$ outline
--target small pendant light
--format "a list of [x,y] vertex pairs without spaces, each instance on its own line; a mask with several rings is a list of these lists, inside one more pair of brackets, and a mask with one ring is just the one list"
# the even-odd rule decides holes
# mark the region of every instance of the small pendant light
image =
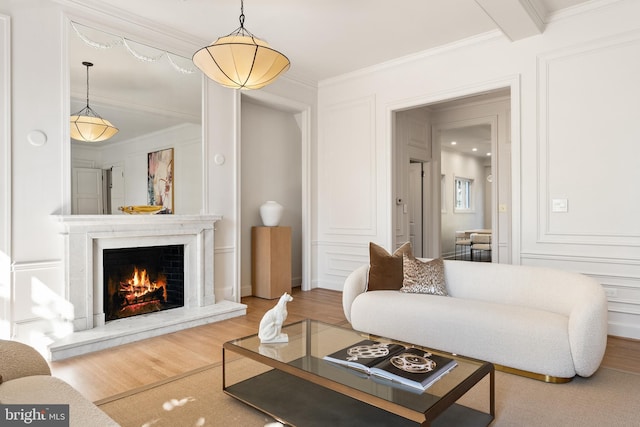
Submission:
[[241,1],[240,27],[230,34],[219,38],[213,43],[195,52],[192,59],[195,65],[209,78],[226,87],[238,89],[259,89],[275,81],[277,77],[289,69],[291,63],[286,56],[270,47],[268,43],[256,37],[244,28],[243,0]]
[[89,105],[89,67],[94,65],[90,62],[81,62],[87,69],[87,91],[86,106],[78,112],[72,115],[70,119],[70,137],[76,140],[88,142],[98,142],[106,140],[115,135],[119,131],[109,121],[104,119],[95,112]]

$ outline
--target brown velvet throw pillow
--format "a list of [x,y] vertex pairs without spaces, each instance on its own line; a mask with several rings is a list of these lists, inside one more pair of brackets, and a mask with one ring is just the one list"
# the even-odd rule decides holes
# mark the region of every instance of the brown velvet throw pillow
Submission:
[[410,242],[406,242],[395,251],[392,255],[379,245],[371,242],[369,250],[370,252],[370,264],[368,286],[368,291],[383,290],[399,290],[403,284],[403,253],[412,256],[412,248]]

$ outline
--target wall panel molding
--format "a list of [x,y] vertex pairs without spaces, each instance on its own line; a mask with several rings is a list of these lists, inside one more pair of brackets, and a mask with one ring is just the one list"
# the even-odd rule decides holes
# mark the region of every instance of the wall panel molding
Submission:
[[[640,247],[640,228],[629,212],[631,200],[625,197],[620,185],[626,181],[637,182],[640,174],[626,154],[640,136],[640,131],[632,134],[618,134],[618,123],[628,123],[634,119],[625,106],[636,102],[640,92],[637,83],[637,73],[640,69],[640,61],[634,59],[640,49],[640,31],[633,31],[576,45],[539,55],[537,59],[538,97],[538,134],[537,145],[538,195],[537,242],[583,245],[609,245],[631,247]],[[596,165],[602,160],[601,150],[609,150],[609,162],[618,163],[618,167],[606,174],[598,174]],[[551,212],[552,199],[568,199],[568,213]],[[620,222],[598,222],[597,218],[615,210],[620,212]],[[569,76],[570,71],[577,69],[586,70],[580,75]],[[599,194],[602,198],[596,202],[589,197]],[[628,65],[628,70],[618,65],[623,61]],[[599,99],[597,104],[588,102],[592,99]],[[570,177],[559,181],[558,176]]]
[[603,288],[607,295],[608,305],[608,315],[609,334],[619,336],[640,339],[640,328],[637,319],[640,314],[640,260],[630,259],[611,258],[606,256],[579,256],[557,255],[526,252],[522,254],[523,264],[553,268],[579,272],[595,279]]
[[601,264],[608,266],[611,265],[622,265],[627,266],[640,267],[640,260],[628,258],[630,259],[615,258],[604,256],[589,256],[575,255],[555,254],[551,252],[523,252],[521,254],[521,259],[526,260],[558,262],[565,262],[578,263],[586,265]]
[[316,250],[318,267],[321,272],[313,283],[313,287],[319,287],[338,291],[342,291],[345,279],[351,272],[362,265],[369,263],[369,242],[364,243],[342,242],[323,242],[316,242],[317,246]]
[[21,272],[39,270],[47,269],[64,268],[64,264],[62,260],[41,260],[39,261],[16,262],[12,264],[12,270],[15,272]]
[[[319,193],[332,196],[322,198],[326,203],[320,206],[318,215],[321,235],[326,236],[334,235],[375,236],[377,228],[378,192],[376,178],[379,174],[377,170],[378,155],[375,140],[375,96],[371,95],[363,98],[339,103],[327,106],[321,113],[322,119],[326,124],[321,133],[318,148],[319,164],[325,165],[318,173],[318,183]],[[333,173],[337,170],[350,170],[350,180],[346,181],[335,180],[343,175]],[[350,211],[350,215],[342,215],[346,211]]]
[[10,268],[11,260],[11,238],[12,234],[11,223],[11,185],[12,181],[11,152],[11,48],[10,16],[0,15],[0,313],[0,338],[9,338],[11,334],[10,320],[11,276]]
[[338,251],[326,251],[325,253],[327,261],[327,269],[326,271],[327,275],[332,275],[344,278],[361,265],[370,263],[368,253],[366,256],[362,256],[350,253]]

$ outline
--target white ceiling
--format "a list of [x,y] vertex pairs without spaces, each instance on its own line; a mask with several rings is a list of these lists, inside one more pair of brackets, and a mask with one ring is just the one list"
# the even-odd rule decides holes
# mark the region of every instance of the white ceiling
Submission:
[[[440,46],[483,34],[500,31],[511,40],[532,36],[544,31],[545,22],[558,11],[579,7],[590,0],[403,0],[392,2],[385,0],[327,0],[308,2],[297,0],[248,0],[244,2],[245,27],[286,55],[291,61],[288,77],[313,84],[319,81]],[[143,62],[135,59],[122,47],[109,49],[111,57],[105,60],[100,57],[105,51],[88,47],[74,35],[70,35],[71,51],[70,57],[72,98],[81,98],[80,103],[72,102],[72,112],[82,107],[86,83],[85,69],[80,62],[87,60],[95,63],[90,72],[91,104],[103,117],[110,119],[125,133],[127,129],[106,113],[117,115],[126,108],[161,112],[164,124],[182,120],[199,117],[199,72],[190,76],[181,75],[172,69],[165,58],[154,64],[123,65],[125,61]],[[200,39],[207,43],[231,32],[239,26],[240,0],[59,0],[68,3],[83,5],[131,20],[139,19],[148,24],[172,29]],[[124,125],[128,119],[118,117]],[[187,59],[182,64],[188,67],[190,63]]]
[[491,154],[491,126],[488,124],[482,124],[440,131],[440,140],[442,150],[448,151],[452,151],[471,156],[481,158],[490,158]]
[[[306,80],[317,81],[498,29],[497,20],[503,28],[508,28],[507,21],[511,19],[523,26],[529,25],[511,6],[520,4],[529,5],[529,13],[543,21],[559,10],[584,3],[589,0],[404,0],[392,2],[388,0],[324,0],[318,1],[282,0],[248,0],[244,2],[245,27],[259,37],[268,41],[272,47],[288,56],[292,64],[289,73]],[[211,42],[239,27],[240,0],[76,0],[74,2],[116,8],[122,14],[132,14]]]

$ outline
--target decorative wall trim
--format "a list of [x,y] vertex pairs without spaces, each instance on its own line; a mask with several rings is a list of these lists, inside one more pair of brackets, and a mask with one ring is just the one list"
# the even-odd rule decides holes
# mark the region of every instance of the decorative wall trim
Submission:
[[636,259],[631,259],[615,258],[603,256],[589,256],[573,255],[555,254],[548,252],[521,252],[521,259],[524,260],[528,259],[535,260],[551,261],[564,262],[581,263],[589,265],[592,264],[617,265],[624,265],[636,267],[640,267],[640,260]]
[[605,256],[586,256],[525,252],[522,255],[523,264],[534,265],[577,271],[593,278],[599,282],[607,294],[609,318],[609,334],[619,336],[640,339],[640,329],[637,325],[637,317],[640,313],[640,260],[632,259],[613,258]]
[[368,255],[369,241],[365,242],[348,242],[342,241],[338,242],[334,241],[325,241],[327,240],[320,241],[318,240],[313,242],[313,246],[318,248],[323,247],[354,248],[352,249],[365,250]]
[[171,27],[148,19],[113,6],[108,5],[103,2],[79,0],[55,0],[64,7],[66,15],[82,21],[91,21],[87,23],[79,22],[83,25],[91,26],[104,31],[112,32],[114,28],[121,31],[127,36],[134,35],[130,33],[134,31],[138,41],[147,43],[152,42],[159,37],[171,42],[169,51],[189,58],[197,48],[210,42],[190,34],[182,32]]
[[327,251],[325,252],[327,268],[325,271],[328,276],[337,276],[344,278],[359,266],[369,262],[369,255],[364,256],[351,253],[336,251]]
[[[378,145],[370,143],[376,140],[375,122],[375,95],[327,106],[322,112],[323,118],[328,124],[324,129],[333,129],[340,127],[341,121],[349,118],[351,128],[356,127],[363,133],[358,137],[369,143],[368,152],[349,153],[345,153],[345,147],[338,147],[331,145],[330,136],[325,133],[320,135],[318,157],[324,160],[334,157],[339,149],[341,158],[353,161],[368,161],[370,172],[368,176],[368,208],[368,220],[357,226],[351,225],[332,224],[329,212],[338,212],[349,208],[349,200],[342,194],[341,201],[345,202],[338,206],[324,206],[319,209],[319,213],[322,235],[344,235],[375,236],[377,228],[378,195],[376,191],[377,185]],[[327,168],[318,172],[318,185],[320,192],[340,192],[339,184],[335,183],[338,188],[329,188],[330,182],[329,178],[332,174],[332,168]],[[354,121],[356,112],[363,114],[364,109],[366,123]],[[338,133],[345,129],[336,129]],[[336,164],[328,161],[324,164]],[[334,124],[331,117],[336,120]]]
[[398,67],[404,64],[419,61],[430,57],[444,54],[470,46],[498,39],[502,39],[504,36],[502,32],[496,29],[488,32],[467,38],[462,40],[428,49],[417,53],[408,55],[379,64],[341,75],[337,77],[321,81],[318,86],[321,88],[329,87],[349,80],[356,79],[381,72],[387,69]]
[[[381,72],[387,69],[398,67],[404,64],[426,59],[433,56],[443,55],[449,52],[495,40],[504,39],[504,34],[498,29],[448,44],[432,48],[418,53],[412,54],[369,67],[328,79],[319,82],[318,87],[323,88],[339,84],[352,79],[355,79]],[[593,0],[587,3],[563,9],[551,15],[544,17],[544,23],[549,23],[584,14],[620,1],[621,0]],[[536,7],[532,8],[540,15],[540,11]]]
[[11,249],[12,226],[11,209],[12,189],[11,144],[11,27],[10,16],[0,15],[0,160],[0,223],[0,338],[9,338],[12,332],[9,321],[2,321],[11,319],[11,276],[10,267],[12,254]]
[[51,269],[55,269],[64,267],[64,264],[62,260],[52,260],[50,261],[46,260],[41,261],[16,262],[12,264],[12,272],[21,272],[38,270]]
[[234,254],[235,252],[235,247],[233,246],[227,246],[223,247],[215,247],[214,252],[214,254]]
[[3,210],[0,213],[0,224],[2,235],[0,238],[0,249],[10,256],[11,238],[11,185],[12,179],[11,156],[11,49],[10,16],[0,15],[0,98],[1,102],[0,107],[0,153],[2,153],[2,163],[0,164],[2,171],[2,177],[0,177],[0,206]]
[[544,19],[546,23],[556,22],[564,19],[573,17],[581,14],[590,12],[610,5],[618,2],[621,0],[592,0],[590,1],[562,9],[554,13],[547,15]]
[[537,168],[539,175],[538,183],[539,187],[538,196],[537,243],[556,243],[582,245],[608,245],[634,247],[640,247],[640,232],[616,233],[595,232],[590,230],[557,232],[551,231],[551,212],[550,201],[553,196],[550,186],[551,178],[551,165],[550,115],[551,105],[555,105],[552,99],[550,80],[553,75],[555,66],[574,60],[580,60],[591,54],[603,54],[611,51],[615,48],[625,48],[629,50],[629,57],[635,55],[640,47],[640,31],[633,31],[569,47],[539,55],[537,59],[538,97],[538,117]]
[[640,306],[638,306],[637,301],[627,301],[616,299],[610,299],[608,311],[612,313],[617,313],[619,314],[636,316],[640,315]]
[[609,321],[609,326],[608,335],[615,336],[640,340],[640,328],[634,323],[626,323],[614,321]]

